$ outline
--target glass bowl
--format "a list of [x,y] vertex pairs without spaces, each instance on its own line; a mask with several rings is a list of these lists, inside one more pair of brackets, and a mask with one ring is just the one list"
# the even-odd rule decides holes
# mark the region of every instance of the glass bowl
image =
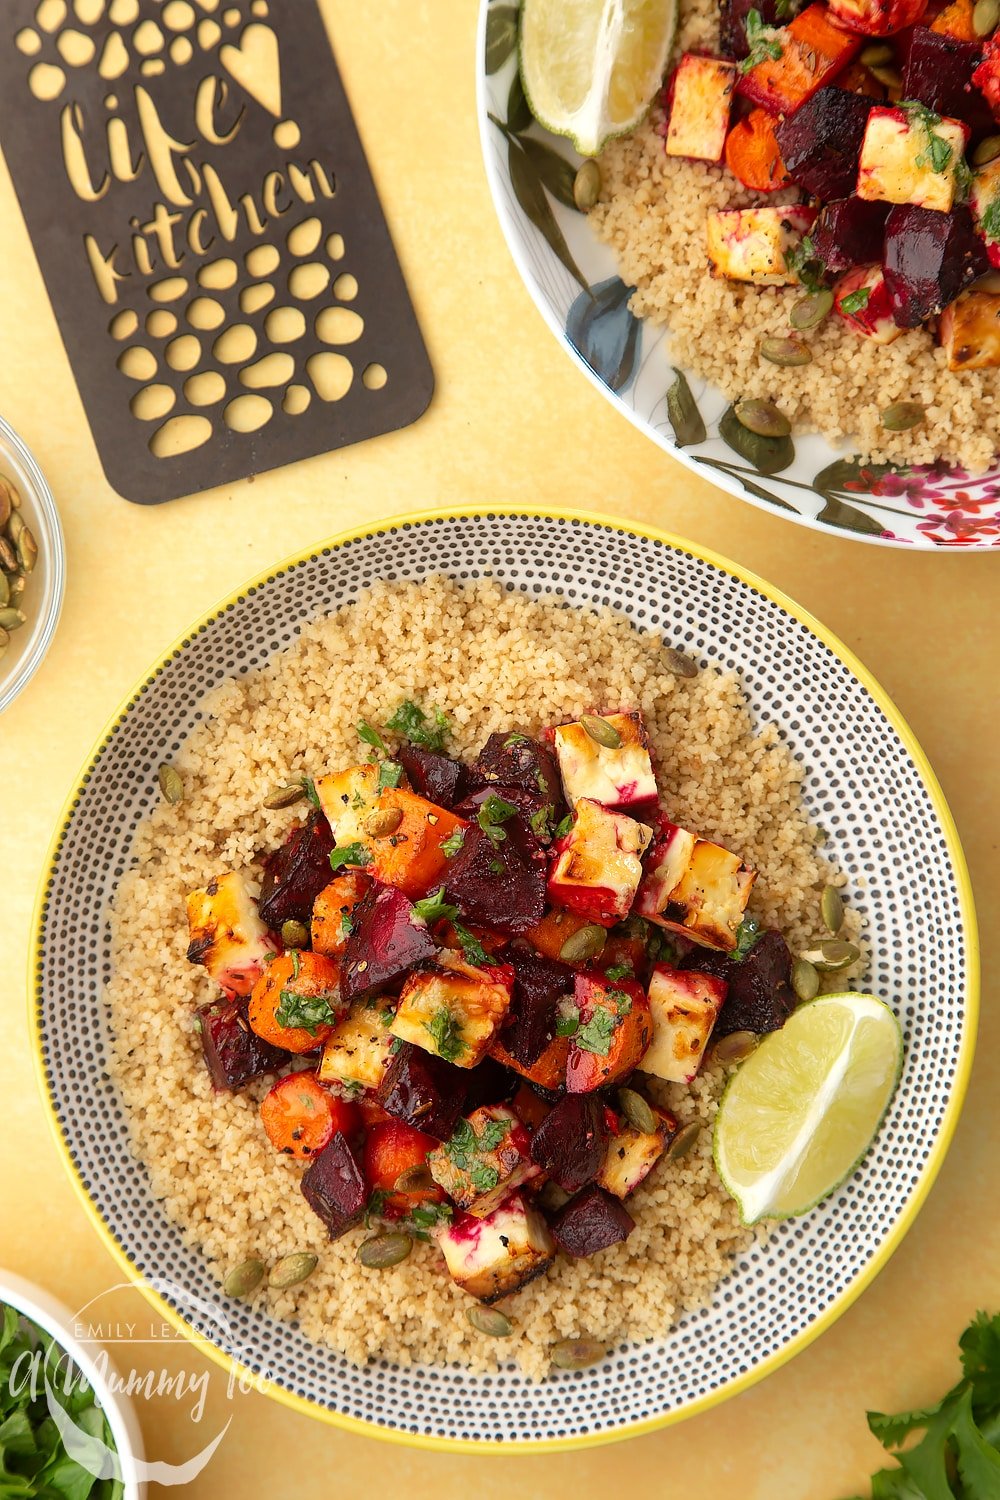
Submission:
[[0,417],[0,476],[8,478],[20,492],[24,517],[38,544],[38,560],[19,603],[28,618],[26,625],[11,633],[9,647],[0,659],[0,712],[6,709],[34,675],[49,648],[58,624],[64,595],[66,564],[63,534],[55,502],[48,484],[31,452],[13,429]]

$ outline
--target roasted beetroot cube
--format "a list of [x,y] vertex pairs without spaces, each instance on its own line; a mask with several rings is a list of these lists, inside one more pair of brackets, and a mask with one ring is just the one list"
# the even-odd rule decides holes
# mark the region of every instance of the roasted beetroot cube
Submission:
[[397,758],[402,765],[414,791],[433,803],[451,810],[464,795],[468,782],[468,769],[462,762],[437,752],[429,751],[407,743],[399,749]]
[[859,94],[828,86],[820,89],[775,128],[783,162],[793,180],[811,194],[824,199],[840,198],[852,192],[857,178],[859,156],[872,101]]
[[288,1054],[260,1038],[249,1026],[247,1015],[249,997],[222,1000],[200,1007],[197,1012],[197,1021],[205,1061],[216,1089],[234,1091],[265,1073],[276,1072],[288,1059]]
[[466,1103],[469,1076],[436,1056],[403,1041],[394,1056],[377,1090],[377,1101],[387,1113],[442,1141],[449,1138]]
[[467,829],[461,850],[450,860],[447,875],[447,900],[458,905],[465,920],[479,926],[515,933],[525,932],[541,920],[545,907],[546,860],[544,847],[521,816],[516,814],[498,827],[504,838],[495,840],[476,824]]
[[301,1180],[302,1191],[310,1206],[328,1228],[332,1240],[338,1238],[360,1219],[366,1207],[367,1193],[361,1165],[351,1146],[343,1134],[338,1132],[324,1149],[313,1160]]
[[551,1220],[550,1227],[557,1242],[565,1252],[576,1258],[587,1257],[624,1241],[635,1227],[635,1222],[620,1200],[607,1193],[595,1183],[590,1183],[568,1201]]
[[313,812],[306,824],[295,830],[281,847],[270,856],[266,863],[258,906],[260,917],[273,931],[279,931],[285,921],[293,920],[309,924],[315,899],[331,879],[330,854],[334,846],[333,834],[325,817],[319,810]]
[[391,887],[372,888],[357,909],[354,927],[348,939],[343,956],[340,979],[342,998],[350,1001],[362,996],[374,995],[401,981],[414,966],[434,956],[437,950],[426,923],[417,917],[412,904],[403,893]]
[[532,1160],[565,1191],[573,1193],[593,1180],[601,1169],[610,1135],[602,1101],[594,1094],[565,1095],[538,1126],[532,1139],[531,1150]]
[[507,1021],[500,1037],[503,1046],[511,1056],[526,1067],[531,1067],[537,1061],[556,1035],[557,1008],[560,1000],[573,994],[574,972],[570,966],[548,958],[532,950],[516,948],[510,950],[509,957],[516,974],[513,998]]
[[982,242],[976,234],[969,210],[960,205],[946,213],[909,204],[893,206],[887,218],[883,254],[883,269],[895,321],[899,327],[908,328],[919,326],[950,303],[972,282],[989,269],[989,260]]
[[764,25],[778,27],[790,20],[803,8],[800,0],[749,0],[724,0],[720,20],[720,50],[724,56],[741,59],[748,55],[749,49],[746,33],[746,23],[748,14],[751,9],[757,10]]
[[992,133],[995,128],[991,111],[982,94],[972,81],[972,76],[982,57],[981,42],[967,42],[919,25],[911,32],[903,73],[902,98],[909,100],[918,100],[929,109],[941,115],[962,120],[970,127],[974,136]]
[[725,981],[728,987],[724,1004],[712,1030],[716,1040],[732,1032],[745,1030],[761,1034],[781,1029],[797,1003],[790,985],[791,956],[784,938],[777,930],[767,929],[741,961],[735,961],[724,953],[697,948],[681,960],[680,968],[709,974]]
[[509,1102],[521,1082],[520,1078],[492,1057],[486,1056],[475,1067],[466,1072],[467,1094],[463,1108],[465,1113],[470,1114],[479,1107]]
[[471,769],[471,784],[474,788],[485,787],[495,790],[500,787],[517,788],[541,796],[543,802],[558,808],[562,803],[561,783],[554,755],[548,747],[529,737],[515,732],[510,734],[496,733],[490,736]]
[[862,200],[856,197],[848,197],[825,204],[811,233],[815,257],[822,262],[829,273],[836,275],[858,266],[881,262],[885,223],[891,206],[887,202]]

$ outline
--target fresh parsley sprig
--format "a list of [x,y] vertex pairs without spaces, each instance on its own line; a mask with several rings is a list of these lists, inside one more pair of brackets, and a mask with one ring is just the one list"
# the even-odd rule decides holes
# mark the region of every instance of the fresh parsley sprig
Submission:
[[781,59],[783,50],[781,41],[776,29],[765,24],[760,12],[755,8],[751,8],[746,16],[745,29],[749,51],[747,57],[740,62],[740,71],[745,74],[754,67],[766,60],[777,61]]

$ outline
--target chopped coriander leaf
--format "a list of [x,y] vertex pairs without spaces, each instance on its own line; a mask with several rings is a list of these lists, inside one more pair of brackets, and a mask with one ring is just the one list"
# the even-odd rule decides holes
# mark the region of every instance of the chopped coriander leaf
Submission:
[[379,790],[390,788],[394,789],[399,787],[403,776],[403,766],[392,760],[385,760],[380,763],[377,785]]
[[386,1007],[380,1011],[380,1020],[383,1026],[388,1028],[392,1023],[395,1017],[395,1011],[390,1007]]
[[631,1011],[632,1005],[632,998],[625,991],[614,989],[610,989],[606,991],[607,996],[615,1002],[619,1016],[625,1016]]
[[545,805],[530,817],[530,825],[533,832],[539,839],[545,839],[549,834],[552,815],[554,810],[551,805]]
[[442,851],[447,858],[452,858],[463,848],[465,837],[465,831],[464,827],[458,827],[441,845]]
[[347,938],[351,935],[354,930],[354,925],[350,914],[346,912],[342,914],[340,926],[342,937]]
[[474,1164],[470,1173],[472,1184],[478,1191],[483,1193],[491,1191],[498,1183],[500,1179],[499,1171],[494,1167],[483,1164]]
[[450,1138],[444,1145],[445,1152],[454,1165],[461,1170],[467,1170],[469,1155],[475,1153],[477,1146],[477,1139],[474,1129],[469,1121],[463,1118],[459,1120]]
[[402,1039],[397,1036],[392,1038],[392,1040],[389,1046],[389,1051],[392,1056],[399,1052],[403,1044]]
[[442,1007],[429,1022],[423,1023],[434,1041],[438,1053],[445,1061],[454,1062],[467,1050],[454,1017],[446,1007]]
[[745,25],[746,37],[749,49],[748,55],[739,65],[741,73],[746,73],[765,60],[780,61],[783,52],[782,44],[774,28],[765,25],[759,11],[754,8],[747,13]]
[[336,871],[347,865],[363,867],[371,863],[371,856],[361,843],[355,843],[334,848],[329,857],[330,867]]
[[446,736],[450,733],[448,719],[439,708],[432,708],[430,716],[411,700],[405,700],[386,723],[386,728],[411,742],[429,750],[440,752],[443,748]]
[[484,801],[479,810],[477,817],[478,825],[496,845],[507,837],[501,825],[517,814],[518,810],[516,806],[491,793]]
[[462,949],[466,963],[476,967],[481,967],[489,965],[489,958],[483,946],[471,931],[457,921],[453,921],[453,927]]
[[302,1028],[313,1036],[317,1035],[320,1027],[333,1024],[336,1018],[329,995],[305,996],[294,990],[286,988],[281,990],[279,1004],[275,1012],[275,1019],[282,1028]]
[[611,1039],[619,1023],[616,1017],[603,1008],[597,1008],[586,1023],[582,1024],[575,1035],[575,1043],[578,1048],[602,1056],[608,1056]]
[[785,259],[788,269],[796,274],[800,283],[806,291],[813,292],[823,289],[825,285],[823,264],[815,254],[813,242],[810,236],[805,235],[798,244],[791,247],[785,252]]
[[314,782],[309,776],[302,776],[300,779],[302,787],[308,800],[314,808],[321,808],[321,803]]
[[492,859],[489,863],[488,867],[491,873],[498,876],[504,874],[504,868],[503,863],[496,859]]
[[380,752],[384,755],[388,755],[387,747],[378,732],[363,719],[357,726],[357,733],[362,741]]
[[429,1203],[418,1205],[412,1208],[409,1215],[410,1221],[420,1229],[429,1229],[442,1222],[446,1223],[450,1221],[454,1212],[451,1205],[440,1203]]
[[605,970],[605,977],[612,981],[624,979],[630,979],[634,977],[634,971],[631,963],[623,963],[610,967]]
[[569,813],[559,822],[554,831],[554,838],[563,838],[569,833],[573,826],[574,820],[573,814]]
[[760,922],[756,917],[748,916],[742,921],[738,930],[736,947],[730,955],[731,960],[738,962],[743,960],[758,939],[762,935]]
[[530,738],[525,734],[518,732],[513,732],[504,742],[504,748],[510,748],[519,744],[526,743],[530,743]]
[[577,1033],[580,1024],[578,1011],[557,1017],[555,1028],[555,1034],[559,1037],[572,1037]]
[[510,1126],[509,1122],[501,1120],[487,1120],[478,1138],[478,1146],[481,1152],[490,1152],[499,1147],[509,1134]]
[[449,903],[444,900],[444,886],[440,886],[436,892],[414,903],[414,912],[421,919],[431,925],[440,920],[446,919],[450,920],[456,917],[458,913],[458,907]]
[[842,312],[848,315],[852,315],[862,310],[867,306],[871,293],[871,287],[863,286],[842,298],[839,305]]
[[362,810],[366,805],[365,800],[360,791],[355,791],[351,799],[351,806],[353,810]]

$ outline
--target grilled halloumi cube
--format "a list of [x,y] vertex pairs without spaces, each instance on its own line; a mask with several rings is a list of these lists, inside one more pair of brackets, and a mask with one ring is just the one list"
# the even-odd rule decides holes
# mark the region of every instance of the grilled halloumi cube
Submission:
[[969,207],[979,233],[982,237],[988,258],[994,267],[1000,267],[1000,156],[973,172],[969,195]]
[[337,1024],[325,1043],[318,1072],[321,1080],[374,1089],[379,1085],[391,1059],[393,1035],[389,1028],[392,1017],[392,1006],[377,1000],[368,1006],[357,1001]]
[[968,132],[962,121],[938,116],[919,105],[874,106],[869,116],[861,149],[856,193],[859,198],[900,204],[909,203],[932,210],[949,211],[955,202]]
[[892,303],[881,265],[854,268],[838,279],[833,288],[835,312],[854,333],[867,338],[876,344],[887,345],[900,336],[904,330],[895,322],[892,311]]
[[547,891],[550,902],[581,913],[596,923],[610,927],[628,916],[642,876],[642,856],[652,839],[652,829],[624,814],[611,811],[589,798],[581,797],[576,804],[574,823],[568,833],[555,843],[556,859],[548,878]]
[[587,731],[582,722],[576,721],[556,727],[551,733],[566,801],[573,808],[580,798],[585,797],[605,807],[619,811],[648,810],[656,804],[658,794],[649,751],[649,740],[642,716],[637,710],[602,716],[621,741],[616,747],[599,744]]
[[542,1175],[540,1169],[530,1159],[530,1136],[515,1113],[505,1105],[481,1107],[459,1121],[450,1139],[429,1154],[427,1159],[432,1177],[458,1207],[478,1218],[489,1217],[516,1188]]
[[441,950],[437,960],[414,971],[406,980],[391,1028],[393,1034],[462,1068],[474,1068],[485,1054],[511,1003],[515,971],[508,965],[474,968],[453,951]]
[[797,247],[812,225],[816,215],[815,209],[800,205],[782,208],[767,207],[713,211],[707,217],[707,246],[713,274],[720,277],[763,285],[792,285],[798,283],[798,274],[788,265],[787,253]]
[[248,995],[261,972],[266,957],[277,950],[259,913],[245,873],[237,871],[223,874],[210,880],[205,888],[193,891],[186,898],[189,932],[188,961],[204,966],[210,975],[220,986],[231,994]]
[[367,764],[350,768],[318,779],[315,784],[321,807],[333,832],[335,845],[344,847],[357,843],[367,845],[365,822],[377,806],[379,795],[377,766]]
[[642,1071],[669,1082],[690,1083],[697,1073],[728,988],[725,982],[719,978],[694,971],[678,970],[659,963],[654,968],[648,988],[648,994],[653,1023],[653,1038],[641,1062]]
[[664,818],[660,820],[653,851],[636,900],[636,914],[712,948],[730,952],[736,945],[738,932],[756,875],[736,856],[719,845],[693,835]]
[[717,162],[721,160],[729,125],[732,97],[737,77],[737,65],[733,62],[686,53],[681,59],[672,79],[672,94],[666,140],[666,154]]
[[450,1224],[435,1231],[435,1239],[444,1256],[449,1273],[459,1286],[481,1302],[492,1303],[512,1293],[546,1271],[555,1259],[555,1243],[540,1212],[529,1205],[521,1194],[515,1193],[487,1218],[461,1214]]
[[627,1124],[609,1140],[604,1161],[596,1179],[599,1186],[616,1197],[623,1199],[644,1181],[659,1160],[677,1132],[678,1123],[675,1117],[666,1110],[651,1106],[654,1115],[658,1120],[658,1128],[652,1133],[640,1132]]
[[1000,294],[971,290],[964,293],[943,311],[939,324],[939,342],[946,352],[949,370],[967,370],[1000,367]]

